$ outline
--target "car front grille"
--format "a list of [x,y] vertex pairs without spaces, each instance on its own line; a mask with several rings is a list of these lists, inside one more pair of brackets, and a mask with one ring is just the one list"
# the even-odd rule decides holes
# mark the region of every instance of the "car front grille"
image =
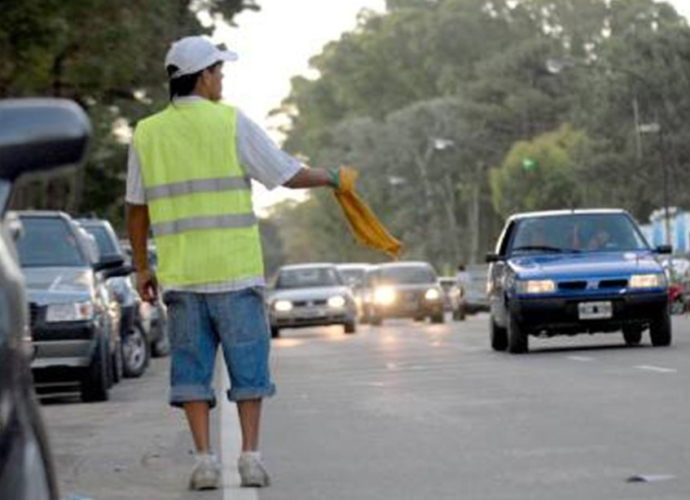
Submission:
[[618,279],[609,279],[605,280],[588,282],[589,281],[574,281],[558,282],[558,289],[564,291],[593,290],[602,289],[607,290],[618,289],[622,289],[628,286],[628,280],[623,278]]
[[324,306],[327,304],[327,300],[319,299],[317,300],[301,301],[297,301],[293,302],[294,307],[307,307]]

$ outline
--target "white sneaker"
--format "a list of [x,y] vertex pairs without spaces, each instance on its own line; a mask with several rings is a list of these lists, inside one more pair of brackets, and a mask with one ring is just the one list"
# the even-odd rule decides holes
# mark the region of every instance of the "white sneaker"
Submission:
[[266,468],[262,462],[261,457],[259,452],[243,452],[238,461],[238,469],[241,479],[241,486],[246,487],[266,487],[270,485],[270,478]]
[[192,472],[189,485],[191,490],[198,490],[219,489],[221,481],[221,470],[217,458],[212,454],[197,455],[197,460]]

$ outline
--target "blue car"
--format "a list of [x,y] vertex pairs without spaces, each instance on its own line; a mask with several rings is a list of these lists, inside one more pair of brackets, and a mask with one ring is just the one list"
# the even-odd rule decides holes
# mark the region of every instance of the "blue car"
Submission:
[[627,345],[638,345],[647,328],[653,346],[669,346],[672,338],[667,281],[656,254],[671,252],[671,247],[665,246],[651,249],[630,214],[622,210],[575,210],[526,213],[510,216],[499,238],[495,252],[487,255],[489,264],[488,288],[491,316],[491,345],[494,350],[525,354],[529,348],[529,336],[552,336],[621,331]]

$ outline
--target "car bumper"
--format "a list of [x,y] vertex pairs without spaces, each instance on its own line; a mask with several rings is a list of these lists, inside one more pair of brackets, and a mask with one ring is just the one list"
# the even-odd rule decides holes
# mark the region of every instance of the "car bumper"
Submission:
[[99,330],[94,322],[63,322],[65,323],[44,324],[32,327],[32,334],[35,353],[31,366],[32,370],[51,367],[84,367],[90,364],[96,344]]
[[354,322],[356,317],[356,310],[335,310],[324,308],[322,309],[312,309],[301,311],[292,311],[288,313],[280,313],[272,312],[270,316],[270,321],[271,327],[278,328],[294,328],[314,326],[323,326],[348,323]]
[[381,305],[373,305],[371,311],[371,315],[375,317],[388,318],[412,318],[428,316],[434,316],[443,314],[444,310],[444,302],[440,300],[431,302],[432,301],[409,303],[402,303],[385,306]]
[[[639,325],[644,326],[668,310],[668,292],[649,292],[634,294],[590,297],[526,298],[517,298],[511,301],[510,313],[515,316],[521,327],[532,333],[538,333],[542,330],[547,330],[552,333],[576,333],[587,332],[616,331],[627,325]],[[585,302],[610,302],[612,306],[612,317],[604,319],[580,319],[579,312],[579,304]]]

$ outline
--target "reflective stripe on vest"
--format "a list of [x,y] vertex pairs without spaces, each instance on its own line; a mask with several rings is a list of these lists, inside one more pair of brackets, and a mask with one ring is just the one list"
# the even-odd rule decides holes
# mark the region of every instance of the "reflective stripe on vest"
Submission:
[[230,107],[204,100],[171,105],[165,110],[139,123],[134,133],[134,146],[140,161],[151,225],[158,252],[158,278],[164,286],[200,285],[208,283],[233,282],[263,277],[264,270],[257,219],[253,212],[250,182],[238,159],[235,144],[236,111]]

